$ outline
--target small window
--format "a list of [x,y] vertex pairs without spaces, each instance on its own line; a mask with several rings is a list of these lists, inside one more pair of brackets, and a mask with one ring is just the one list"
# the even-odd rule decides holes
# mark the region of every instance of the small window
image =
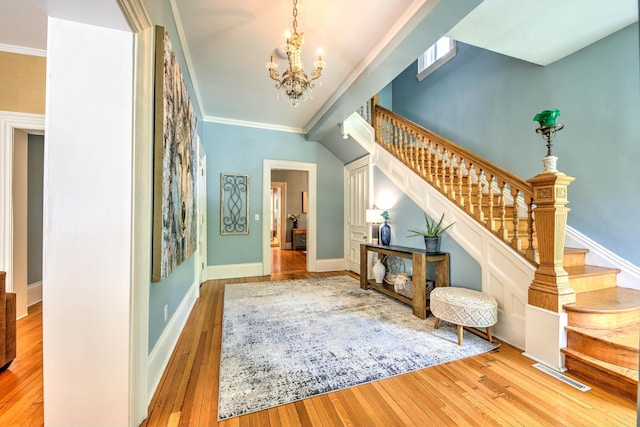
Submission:
[[433,72],[453,58],[456,55],[457,49],[455,40],[446,37],[442,37],[418,58],[418,72],[417,79],[421,81]]

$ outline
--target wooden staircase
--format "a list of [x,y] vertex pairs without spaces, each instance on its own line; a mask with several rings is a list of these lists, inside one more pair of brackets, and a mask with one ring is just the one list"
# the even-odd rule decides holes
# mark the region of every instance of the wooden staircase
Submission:
[[571,374],[582,379],[586,382],[609,390],[632,401],[637,401],[638,379],[640,315],[640,291],[616,287],[616,276],[619,270],[585,265],[585,256],[588,250],[567,248],[565,252],[564,265],[576,294],[576,302],[563,306],[568,316],[567,337],[567,347],[561,350],[565,357],[565,366]]
[[[537,266],[540,262],[538,235],[544,234],[546,262],[553,260],[554,243],[557,236],[548,234],[556,230],[549,223],[557,225],[562,216],[556,208],[565,204],[566,186],[574,179],[569,177],[551,191],[547,178],[537,179],[540,175],[526,181],[447,140],[378,105],[373,99],[361,114],[374,128],[376,142],[499,238],[525,259]],[[563,349],[567,370],[588,382],[610,390],[631,400],[637,400],[639,331],[640,323],[640,291],[617,287],[617,275],[621,270],[586,265],[585,257],[589,250],[565,248],[563,266],[569,276],[570,284],[576,294],[576,303],[549,308],[544,305],[535,305],[552,311],[564,309],[568,314],[567,347]],[[546,212],[553,208],[556,222],[548,222],[540,231],[534,210],[539,207],[537,200],[545,205]],[[549,195],[564,195],[549,203]]]

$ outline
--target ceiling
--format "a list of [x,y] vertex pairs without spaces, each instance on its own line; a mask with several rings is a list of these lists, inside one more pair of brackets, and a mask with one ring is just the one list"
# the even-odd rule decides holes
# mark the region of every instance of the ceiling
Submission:
[[[637,0],[539,0],[535,1],[485,0],[469,14],[458,5],[464,3],[473,5],[481,1],[459,0],[300,0],[298,15],[298,32],[304,32],[303,63],[308,72],[314,61],[317,48],[322,48],[327,65],[312,94],[313,98],[293,109],[282,97],[278,100],[274,81],[269,79],[265,64],[276,49],[285,43],[285,29],[292,28],[292,0],[244,0],[240,2],[225,0],[170,0],[177,24],[177,34],[170,34],[175,44],[179,39],[184,45],[187,64],[196,90],[196,99],[205,120],[301,132],[309,131],[354,87],[369,96],[382,88],[379,77],[368,93],[362,87],[376,62],[393,61],[393,71],[385,75],[386,83],[413,62],[414,53],[426,49],[433,40],[413,40],[414,47],[409,56],[394,56],[388,52],[402,49],[407,27],[416,28],[429,13],[439,34],[447,33],[456,40],[542,65],[548,65],[638,20]],[[116,1],[92,0],[0,0],[0,49],[28,53],[44,52],[46,48],[46,12],[53,17],[59,12],[82,9],[82,3],[96,25],[106,13],[113,13]],[[446,8],[460,15],[448,21],[440,18]],[[287,60],[276,59],[282,71]]]

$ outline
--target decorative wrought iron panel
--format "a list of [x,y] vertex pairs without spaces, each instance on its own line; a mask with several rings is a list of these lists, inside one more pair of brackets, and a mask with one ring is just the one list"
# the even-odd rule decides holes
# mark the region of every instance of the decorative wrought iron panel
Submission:
[[220,206],[221,232],[222,235],[244,234],[249,234],[249,175],[245,174],[231,174],[221,173],[221,202]]

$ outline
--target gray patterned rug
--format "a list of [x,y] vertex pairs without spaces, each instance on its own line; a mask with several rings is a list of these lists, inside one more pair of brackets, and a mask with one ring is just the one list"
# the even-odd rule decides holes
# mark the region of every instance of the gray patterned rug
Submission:
[[483,353],[495,349],[496,345],[465,331],[463,346],[457,346],[456,327],[442,321],[439,330],[433,330],[433,317],[423,320],[412,315],[411,308],[373,290],[362,291],[357,280],[346,275],[329,278],[243,284],[230,284],[225,287],[218,414],[220,420],[273,407],[317,395],[409,372],[442,363]]

